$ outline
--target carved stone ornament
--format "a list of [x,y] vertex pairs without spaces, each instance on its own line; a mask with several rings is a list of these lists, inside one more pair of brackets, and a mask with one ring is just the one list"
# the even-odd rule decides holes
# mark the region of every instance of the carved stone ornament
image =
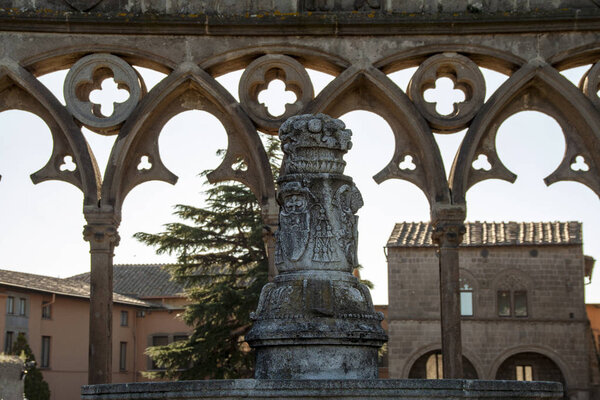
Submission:
[[79,11],[83,12],[91,10],[93,8],[101,2],[103,0],[65,0],[65,2],[73,8]]
[[[313,86],[309,76],[302,64],[289,56],[279,55],[266,55],[255,60],[246,68],[240,80],[239,91],[239,98],[244,109],[260,130],[275,133],[286,119],[293,115],[299,114],[314,96]],[[285,112],[279,116],[272,116],[265,105],[259,102],[258,97],[259,93],[266,89],[270,82],[278,79],[283,81],[287,90],[292,91],[297,97],[296,102],[285,105]]]
[[592,102],[596,108],[600,109],[600,99],[598,95],[598,91],[600,88],[600,63],[595,63],[585,74],[582,78],[580,84],[581,88],[585,94]]
[[362,196],[350,177],[343,175],[345,164],[343,156],[351,147],[351,133],[341,121],[323,114],[294,116],[281,125],[280,134],[284,154],[277,198],[280,206],[279,227],[276,233],[275,260],[279,275],[263,288],[256,312],[250,315],[256,322],[246,337],[249,344],[257,350],[256,378],[284,379],[373,379],[377,377],[377,350],[387,339],[380,325],[383,316],[374,310],[369,290],[351,274],[358,263],[356,255],[358,231],[356,213],[363,204]]
[[[421,64],[411,79],[407,90],[410,98],[429,123],[433,130],[443,133],[452,133],[465,129],[484,103],[485,95],[485,81],[479,67],[467,57],[454,53],[443,53],[431,57]],[[464,91],[465,100],[459,103],[455,103],[453,112],[448,115],[442,115],[436,111],[436,103],[428,102],[424,99],[424,91],[435,88],[437,79],[445,77],[450,79],[455,83],[455,88]]]
[[[142,87],[139,76],[131,66],[120,58],[109,54],[94,54],[82,58],[75,63],[68,72],[64,85],[64,95],[68,110],[85,126],[96,132],[108,135],[117,133],[120,126],[128,117],[138,104],[142,96]],[[92,103],[89,98],[90,94],[93,90],[101,89],[101,84],[106,78],[113,78],[119,89],[126,89],[129,93],[129,98],[121,103],[114,103],[114,110],[111,116],[106,116],[101,113],[99,104]]]

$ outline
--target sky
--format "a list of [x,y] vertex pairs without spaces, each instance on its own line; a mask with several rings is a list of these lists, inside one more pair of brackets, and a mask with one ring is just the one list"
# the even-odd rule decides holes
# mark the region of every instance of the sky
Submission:
[[[0,238],[0,268],[64,278],[89,271],[89,244],[83,240],[82,192],[74,186],[63,182],[49,181],[34,186],[28,176],[45,165],[51,153],[52,142],[49,130],[37,116],[21,111],[12,110],[0,113],[0,217],[4,231]],[[561,162],[565,148],[564,137],[556,121],[547,115],[535,112],[521,112],[506,120],[500,128],[497,138],[498,153],[503,163],[519,177],[514,184],[496,180],[483,181],[471,188],[467,194],[467,221],[581,221],[583,225],[584,253],[600,260],[600,228],[598,219],[600,204],[596,195],[581,183],[561,182],[546,187],[543,181]],[[115,264],[141,264],[174,262],[174,257],[156,255],[153,249],[137,242],[132,236],[136,232],[156,233],[162,231],[163,224],[174,221],[172,214],[174,204],[202,205],[206,183],[197,173],[219,166],[220,158],[214,153],[227,145],[225,130],[215,117],[203,111],[188,111],[172,118],[165,126],[159,138],[160,155],[166,166],[180,178],[175,186],[161,182],[147,182],[131,190],[124,203],[120,231],[121,241],[115,252]],[[357,110],[340,117],[353,132],[353,148],[346,156],[346,174],[353,177],[364,198],[365,205],[359,212],[359,261],[364,267],[361,275],[376,284],[372,293],[375,304],[387,304],[387,266],[384,248],[395,222],[429,220],[429,205],[423,193],[413,184],[398,180],[386,181],[379,185],[371,178],[391,160],[394,147],[393,135],[387,123],[377,115]],[[436,88],[425,93],[426,100],[436,102],[439,113],[450,113],[453,102],[464,99],[449,79],[438,79]],[[295,98],[280,81],[274,81],[259,99],[265,102],[273,115],[281,114],[283,105]],[[116,136],[101,136],[83,128],[83,132],[103,172]],[[465,131],[452,134],[434,134],[441,151],[447,174]],[[111,114],[111,99],[126,100],[127,93],[115,93],[107,79],[101,92],[92,93],[92,100],[102,104],[102,113]],[[62,85],[67,71],[58,71],[38,78],[64,103]],[[508,78],[502,74],[482,69],[487,85],[486,99]],[[242,71],[236,71],[218,78],[219,82],[237,98],[237,87]],[[586,287],[586,302],[600,303],[600,275]],[[405,91],[415,67],[390,74],[390,78]],[[332,76],[309,70],[317,94],[332,80]],[[165,75],[139,67],[149,89],[161,80]],[[567,78],[576,83],[590,66],[563,71]]]

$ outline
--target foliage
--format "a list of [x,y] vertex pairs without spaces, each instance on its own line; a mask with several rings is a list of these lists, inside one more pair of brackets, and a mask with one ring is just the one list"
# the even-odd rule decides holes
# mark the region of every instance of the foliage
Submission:
[[[162,370],[146,372],[147,377],[156,378],[195,379],[224,379],[248,377],[252,375],[254,357],[244,340],[244,336],[251,326],[250,313],[256,309],[262,286],[267,283],[268,262],[263,239],[263,226],[259,206],[252,192],[247,187],[235,182],[215,185],[206,190],[207,199],[205,208],[177,204],[174,213],[181,221],[165,225],[165,231],[157,234],[138,233],[134,236],[142,242],[155,247],[158,254],[172,254],[177,256],[177,264],[168,267],[173,279],[184,284],[186,295],[190,303],[181,317],[192,329],[191,335],[186,339],[163,346],[150,347],[146,352]],[[280,160],[277,140],[272,139],[267,142],[267,151],[275,171]]]
[[24,363],[29,363],[33,367],[29,367],[24,382],[24,393],[27,400],[50,400],[50,392],[48,384],[43,378],[41,371],[35,366],[35,358],[31,349],[28,344],[24,334],[20,333],[17,338],[11,349],[11,354],[19,356]]

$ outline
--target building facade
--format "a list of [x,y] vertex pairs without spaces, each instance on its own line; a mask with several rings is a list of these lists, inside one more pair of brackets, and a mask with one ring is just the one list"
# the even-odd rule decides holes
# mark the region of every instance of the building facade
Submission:
[[[599,383],[598,363],[584,303],[584,275],[590,277],[594,260],[584,257],[582,250],[581,224],[577,222],[533,223],[476,223],[466,223],[466,231],[459,253],[462,342],[465,377],[476,379],[539,380],[562,381],[567,396],[572,399],[594,399],[594,386]],[[391,378],[442,378],[440,324],[439,263],[435,248],[431,241],[432,226],[428,223],[398,223],[395,227],[387,244],[389,287],[389,373]]]
[[[25,335],[46,381],[50,387],[52,400],[79,400],[81,386],[87,384],[88,371],[89,309],[89,274],[63,279],[4,270],[0,270],[0,352],[7,353],[19,334]],[[183,289],[169,280],[169,274],[157,265],[114,266],[115,288],[127,294],[113,293],[113,327],[112,382],[145,382],[142,372],[156,368],[144,352],[148,346],[166,344],[188,335],[190,329],[176,316],[182,311],[185,301],[181,294]]]

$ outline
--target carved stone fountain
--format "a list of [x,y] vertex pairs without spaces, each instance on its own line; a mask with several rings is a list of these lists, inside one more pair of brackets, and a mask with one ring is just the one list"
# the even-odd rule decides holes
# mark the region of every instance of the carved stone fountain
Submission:
[[377,352],[388,338],[380,325],[383,315],[374,311],[369,290],[351,274],[357,265],[357,212],[364,202],[351,178],[343,174],[345,166],[343,156],[351,147],[351,133],[341,121],[322,114],[290,117],[279,130],[284,156],[278,194],[280,208],[275,257],[279,275],[263,288],[257,310],[252,316],[255,323],[245,339],[257,351],[255,379],[116,384],[83,386],[82,399],[268,399],[334,398],[339,399],[431,399],[464,398],[557,399],[563,396],[562,387],[559,383],[537,382],[447,380],[377,380]]

